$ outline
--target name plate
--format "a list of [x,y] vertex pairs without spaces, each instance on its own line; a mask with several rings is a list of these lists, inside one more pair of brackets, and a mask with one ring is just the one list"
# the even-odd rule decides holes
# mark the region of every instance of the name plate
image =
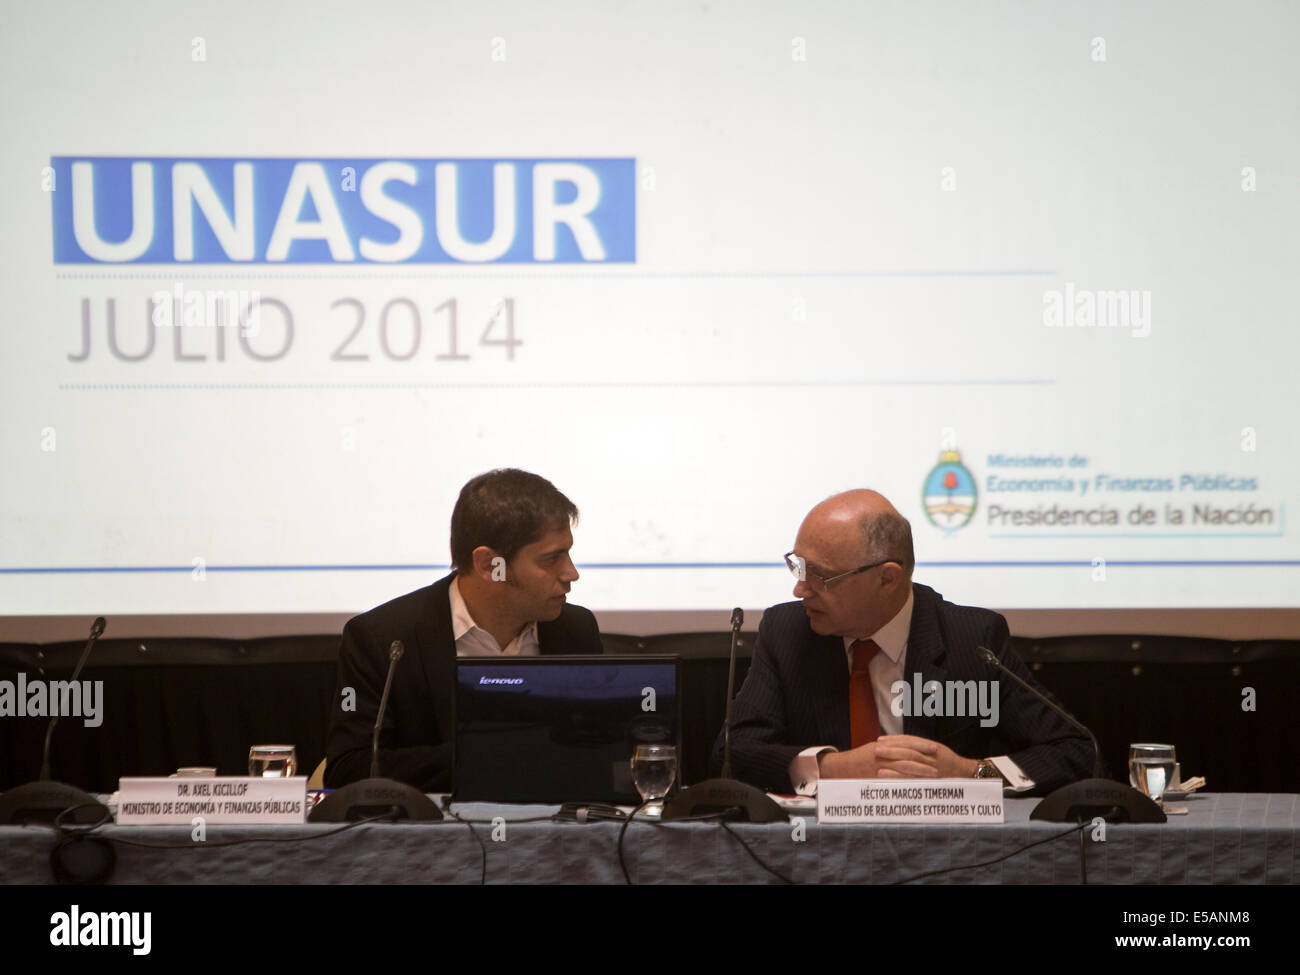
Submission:
[[123,777],[119,783],[117,821],[118,825],[191,825],[195,817],[200,817],[208,824],[254,824],[301,823],[305,822],[306,777],[275,778],[219,777]]
[[1003,782],[999,779],[885,779],[867,780],[822,778],[818,784],[818,823],[900,823],[919,824],[1004,823]]

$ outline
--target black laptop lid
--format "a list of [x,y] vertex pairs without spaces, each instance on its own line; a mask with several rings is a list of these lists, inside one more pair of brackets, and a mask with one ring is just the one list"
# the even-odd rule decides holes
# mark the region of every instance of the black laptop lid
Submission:
[[546,656],[528,657],[458,657],[454,799],[511,802],[603,801],[635,805],[641,801],[631,781],[630,760],[637,743],[680,744],[678,685],[679,661],[675,656]]

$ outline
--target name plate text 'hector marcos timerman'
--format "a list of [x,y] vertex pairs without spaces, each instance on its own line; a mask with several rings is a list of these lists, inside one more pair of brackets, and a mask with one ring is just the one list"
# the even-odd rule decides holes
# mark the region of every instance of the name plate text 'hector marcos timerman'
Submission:
[[119,784],[117,819],[118,825],[190,825],[195,817],[201,817],[207,824],[248,824],[303,823],[305,819],[306,777],[260,778],[230,776],[226,777],[123,777]]
[[913,824],[1004,823],[1002,781],[997,779],[823,779],[818,784],[818,823],[908,823]]

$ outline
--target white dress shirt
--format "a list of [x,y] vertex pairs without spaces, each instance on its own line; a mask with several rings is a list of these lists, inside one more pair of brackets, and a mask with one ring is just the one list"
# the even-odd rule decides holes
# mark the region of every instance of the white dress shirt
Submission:
[[478,626],[473,619],[459,589],[459,577],[453,579],[449,588],[454,640],[458,656],[483,656],[488,655],[517,656],[535,656],[540,654],[536,622],[529,623],[503,650],[492,634]]
[[[896,681],[907,680],[904,670],[914,602],[911,592],[899,613],[870,637],[880,648],[868,665],[872,694],[883,736],[902,734],[904,717],[895,714],[891,706],[894,695],[891,689]],[[788,772],[796,794],[811,795],[816,794],[819,777],[818,757],[822,754],[839,750],[831,746],[811,746],[804,749],[791,761]],[[1007,755],[990,758],[1003,776],[1011,783],[1008,787],[1018,792],[1033,788],[1034,784]],[[852,672],[853,644],[857,638],[844,637],[844,644],[848,669]]]

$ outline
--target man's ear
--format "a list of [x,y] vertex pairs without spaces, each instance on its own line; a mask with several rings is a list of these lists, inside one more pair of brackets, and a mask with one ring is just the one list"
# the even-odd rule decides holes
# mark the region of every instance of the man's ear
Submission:
[[892,589],[896,588],[904,579],[904,573],[902,568],[897,562],[888,562],[881,567],[881,582],[882,588]]
[[502,564],[496,551],[486,546],[479,546],[473,550],[472,555],[473,574],[483,581],[491,581],[495,567]]

